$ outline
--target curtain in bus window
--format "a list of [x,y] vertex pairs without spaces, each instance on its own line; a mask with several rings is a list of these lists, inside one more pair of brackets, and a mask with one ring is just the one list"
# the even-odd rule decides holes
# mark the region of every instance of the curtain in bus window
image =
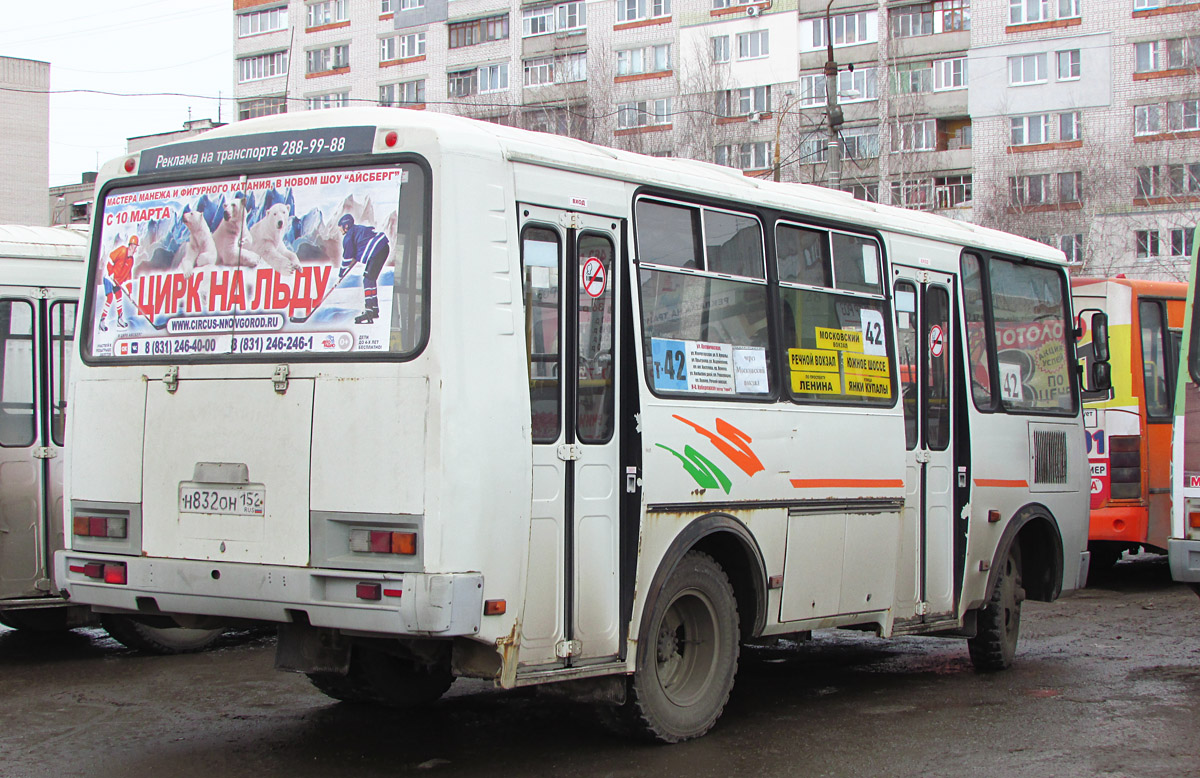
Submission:
[[59,301],[50,306],[50,365],[49,369],[51,437],[54,444],[58,446],[64,446],[64,438],[67,407],[67,390],[70,366],[74,353],[75,326],[77,303]]
[[918,434],[919,385],[918,340],[917,336],[916,287],[912,282],[898,281],[895,288],[896,327],[898,347],[898,382],[900,387],[905,423],[906,450],[913,450],[916,446]]
[[1073,408],[1066,337],[1070,330],[1066,325],[1062,275],[1049,268],[992,258],[989,263],[989,278],[992,301],[993,319],[1002,402],[1007,409],[1041,412],[1071,412]]
[[578,242],[578,265],[580,272],[578,292],[577,363],[578,377],[577,400],[577,438],[584,443],[605,443],[613,435],[615,402],[613,344],[614,310],[613,247],[608,239],[600,236],[584,234]]
[[925,426],[926,448],[937,451],[946,450],[950,440],[950,364],[949,294],[944,287],[927,287],[925,303],[927,372],[927,386],[925,392]]
[[986,409],[993,407],[993,400],[989,352],[987,342],[985,307],[985,295],[983,290],[981,261],[976,255],[967,254],[962,258],[964,307],[967,335],[968,359],[973,398],[977,408]]
[[0,335],[3,339],[0,355],[4,363],[0,372],[0,446],[31,446],[35,442],[33,309],[29,302],[16,300],[0,300]]
[[524,296],[530,389],[532,438],[535,443],[553,442],[558,439],[560,412],[559,282],[560,264],[560,242],[556,231],[544,228],[528,227],[523,231],[522,246]]
[[768,357],[767,290],[765,285],[668,271],[642,269],[640,273],[644,347],[650,384],[655,391],[690,393],[706,395],[761,396],[771,393]]
[[706,271],[760,279],[765,279],[764,253],[759,223],[756,219],[731,213],[704,209],[704,230],[706,249]]
[[1139,312],[1146,412],[1149,417],[1165,420],[1172,412],[1165,354],[1165,338],[1166,332],[1162,316],[1163,310],[1160,303],[1152,301],[1141,301],[1139,305]]

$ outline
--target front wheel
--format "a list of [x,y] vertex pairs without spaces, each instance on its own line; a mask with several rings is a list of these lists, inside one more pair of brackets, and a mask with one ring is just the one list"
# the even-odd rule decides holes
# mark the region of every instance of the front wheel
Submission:
[[981,672],[989,672],[1003,670],[1011,666],[1018,643],[1021,609],[1026,594],[1022,584],[1019,548],[1014,544],[1005,556],[997,581],[988,602],[978,613],[976,637],[968,639],[969,654],[975,669]]
[[730,695],[736,673],[739,649],[739,619],[733,590],[723,569],[708,554],[692,551],[685,556],[667,580],[643,623],[630,695],[623,709],[638,733],[661,742],[673,743],[701,736],[717,722]]
[[139,651],[162,655],[171,655],[197,652],[206,649],[216,641],[224,632],[224,628],[210,629],[200,629],[169,627],[153,627],[127,617],[113,614],[103,614],[101,618],[101,624],[112,637],[129,648]]

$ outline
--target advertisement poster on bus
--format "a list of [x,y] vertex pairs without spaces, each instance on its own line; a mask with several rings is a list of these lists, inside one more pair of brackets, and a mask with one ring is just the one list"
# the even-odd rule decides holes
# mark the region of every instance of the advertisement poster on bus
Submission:
[[327,353],[388,350],[394,314],[392,287],[397,248],[397,211],[405,170],[383,168],[320,171],[242,179],[231,178],[108,192],[102,205],[99,260],[92,277],[94,300],[89,321],[93,357],[126,358],[220,354]]

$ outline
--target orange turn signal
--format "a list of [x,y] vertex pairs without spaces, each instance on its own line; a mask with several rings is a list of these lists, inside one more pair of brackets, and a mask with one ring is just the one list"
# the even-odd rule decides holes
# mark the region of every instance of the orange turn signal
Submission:
[[412,555],[416,554],[416,533],[410,532],[391,532],[391,552],[395,554]]
[[1200,529],[1200,512],[1193,512],[1189,514],[1189,524],[1191,528],[1196,529]]
[[506,600],[502,599],[497,599],[493,600],[486,600],[484,604],[484,615],[503,615],[506,611]]

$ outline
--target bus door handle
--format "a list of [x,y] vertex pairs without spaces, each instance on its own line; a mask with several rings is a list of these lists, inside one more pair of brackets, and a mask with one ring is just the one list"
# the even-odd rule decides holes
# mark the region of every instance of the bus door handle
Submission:
[[638,471],[637,467],[630,466],[626,468],[626,478],[625,489],[626,493],[631,494],[636,493],[639,484]]

